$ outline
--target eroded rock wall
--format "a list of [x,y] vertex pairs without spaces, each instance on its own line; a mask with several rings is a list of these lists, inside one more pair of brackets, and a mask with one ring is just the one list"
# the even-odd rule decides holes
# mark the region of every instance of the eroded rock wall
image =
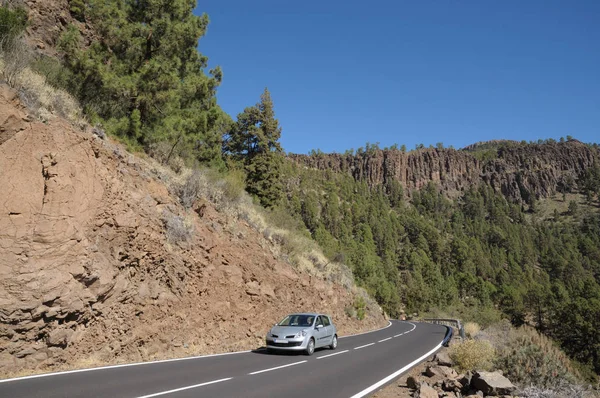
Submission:
[[497,192],[501,192],[510,200],[517,202],[525,202],[532,195],[539,199],[551,196],[556,193],[560,184],[577,180],[587,168],[600,160],[600,151],[576,141],[561,143],[519,145],[498,149],[494,160],[480,161],[469,152],[450,149],[421,149],[406,153],[396,150],[375,150],[357,155],[321,154],[311,156],[291,154],[287,157],[300,165],[321,170],[330,170],[349,174],[359,181],[364,181],[371,186],[385,184],[393,179],[404,185],[407,196],[413,190],[421,188],[431,181],[437,184],[450,196],[455,196],[470,186],[484,182],[492,186]]

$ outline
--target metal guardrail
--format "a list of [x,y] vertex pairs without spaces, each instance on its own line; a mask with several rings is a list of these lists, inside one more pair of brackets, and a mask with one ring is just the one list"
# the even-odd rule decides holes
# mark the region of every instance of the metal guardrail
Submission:
[[456,328],[461,339],[463,340],[465,339],[465,335],[464,328],[460,320],[456,319],[433,318],[426,318],[421,320],[421,321],[431,323],[438,324],[451,327]]

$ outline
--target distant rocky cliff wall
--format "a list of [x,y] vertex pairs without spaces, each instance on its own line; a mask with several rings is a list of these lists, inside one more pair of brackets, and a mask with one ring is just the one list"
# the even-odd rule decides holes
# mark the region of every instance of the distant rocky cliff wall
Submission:
[[517,202],[525,202],[531,197],[542,198],[552,196],[563,186],[573,185],[585,170],[600,159],[600,150],[574,140],[563,143],[529,144],[506,146],[499,146],[491,158],[480,160],[472,152],[452,149],[422,149],[405,153],[398,150],[374,150],[354,155],[330,154],[305,155],[289,154],[288,158],[300,165],[312,168],[351,174],[357,181],[364,181],[371,186],[387,183],[392,180],[401,182],[409,196],[412,190],[419,189],[431,181],[437,184],[450,196],[455,196],[471,185],[483,182],[488,184],[511,200]]

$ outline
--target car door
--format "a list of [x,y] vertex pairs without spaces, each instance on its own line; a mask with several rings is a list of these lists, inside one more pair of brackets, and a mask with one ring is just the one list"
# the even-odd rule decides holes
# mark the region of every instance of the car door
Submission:
[[326,336],[325,334],[324,344],[329,346],[332,342],[333,336],[333,327],[331,324],[329,317],[325,315],[322,315],[322,319],[324,323],[323,323],[326,330]]
[[[315,346],[317,347],[321,347],[327,344],[326,336],[327,334],[327,329],[324,324],[323,320],[321,316],[318,316],[316,321],[315,324],[315,329],[314,333],[315,339]],[[319,328],[316,327],[319,325],[323,325],[323,327]]]

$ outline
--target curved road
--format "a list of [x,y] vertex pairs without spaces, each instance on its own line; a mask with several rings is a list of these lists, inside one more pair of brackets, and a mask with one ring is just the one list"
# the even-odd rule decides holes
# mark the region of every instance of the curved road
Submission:
[[0,380],[0,397],[117,397],[138,398],[167,397],[171,398],[194,397],[281,397],[287,398],[313,396],[340,397],[361,397],[369,395],[439,349],[446,333],[446,327],[432,324],[392,321],[389,327],[364,334],[342,337],[336,350],[319,349],[310,357],[299,354],[268,355],[264,350],[125,365],[120,365],[12,379]]

